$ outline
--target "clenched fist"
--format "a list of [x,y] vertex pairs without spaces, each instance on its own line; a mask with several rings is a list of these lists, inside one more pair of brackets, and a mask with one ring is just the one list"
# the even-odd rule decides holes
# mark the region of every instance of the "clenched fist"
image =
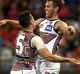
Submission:
[[69,26],[68,29],[67,34],[71,35],[75,35],[76,33],[75,28],[73,26]]

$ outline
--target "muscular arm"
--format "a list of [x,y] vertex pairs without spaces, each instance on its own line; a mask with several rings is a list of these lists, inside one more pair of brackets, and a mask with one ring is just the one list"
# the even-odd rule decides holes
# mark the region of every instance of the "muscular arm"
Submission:
[[18,20],[15,20],[5,19],[0,21],[0,26],[8,24],[10,25],[18,28],[18,27],[21,28],[20,24],[19,24]]
[[7,24],[9,24],[15,27],[17,27],[21,28],[21,27],[18,20],[8,20],[7,18]]
[[[0,21],[0,26],[3,25],[7,24],[12,25],[12,26],[21,28],[21,27],[18,20],[15,20],[5,19]],[[40,24],[41,21],[43,21],[43,18],[41,18],[35,21],[36,26],[37,25]]]
[[46,48],[42,40],[39,36],[35,36],[37,37],[33,37],[32,41],[31,39],[32,46],[37,48],[37,50],[38,54],[39,54],[44,58],[49,61],[54,62],[67,62],[71,63],[70,59],[69,58],[65,58],[54,54],[49,53],[48,49]]
[[18,20],[14,20],[13,20],[6,19],[1,21],[7,22],[4,24],[7,24],[12,25],[12,26],[21,28],[21,27]]
[[48,50],[45,48],[41,49],[37,52],[42,56],[42,57],[49,61],[54,62],[68,62],[68,59],[57,55],[55,54],[50,54]]
[[66,40],[72,40],[74,37],[76,33],[76,32],[73,26],[69,26],[65,23],[63,21],[59,20],[58,22],[54,27],[58,32],[59,33],[63,35]]

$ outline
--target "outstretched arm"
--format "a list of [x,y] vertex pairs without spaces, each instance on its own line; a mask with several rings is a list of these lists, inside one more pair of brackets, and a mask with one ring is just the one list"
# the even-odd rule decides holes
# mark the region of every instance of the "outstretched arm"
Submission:
[[[5,19],[0,21],[0,26],[8,24],[14,26],[14,27],[18,27],[21,28],[21,27],[18,20],[15,20]],[[36,23],[34,24],[38,25],[45,19],[41,18],[35,21]]]
[[20,24],[19,24],[18,20],[13,20],[5,19],[0,21],[0,26],[8,24],[12,26],[21,28]]
[[70,63],[74,65],[80,65],[80,61],[77,60],[73,58],[67,58],[59,56],[55,54],[50,54],[48,50],[45,48],[41,49],[37,52],[42,56],[42,57],[49,61],[54,62],[61,62],[65,63],[66,62]]
[[42,40],[39,36],[35,36],[37,37],[33,37],[31,41],[33,47],[36,47],[37,49],[38,54],[39,54],[44,58],[49,61],[54,62],[68,62],[73,64],[80,64],[80,63],[78,63],[78,61],[72,58],[66,58],[59,56],[58,55],[49,53],[48,49],[46,48]]

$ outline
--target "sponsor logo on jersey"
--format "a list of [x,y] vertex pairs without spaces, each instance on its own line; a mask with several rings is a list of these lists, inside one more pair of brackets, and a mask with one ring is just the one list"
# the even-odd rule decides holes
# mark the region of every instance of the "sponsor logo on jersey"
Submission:
[[46,31],[50,31],[51,33],[52,29],[52,25],[47,25],[45,29]]

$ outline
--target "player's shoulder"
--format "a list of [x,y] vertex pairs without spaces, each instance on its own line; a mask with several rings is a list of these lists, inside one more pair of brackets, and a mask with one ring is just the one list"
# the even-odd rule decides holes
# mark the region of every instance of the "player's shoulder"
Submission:
[[60,28],[61,27],[67,27],[68,26],[64,21],[60,20],[59,20],[54,27],[55,29],[56,30]]
[[25,35],[25,32],[22,30],[21,30],[17,33],[20,35],[21,33],[21,35]]
[[41,38],[41,37],[37,35],[36,35],[31,39],[36,40],[42,39]]
[[57,24],[61,24],[66,25],[67,23],[61,20],[59,20]]
[[56,24],[56,26],[67,26],[67,23],[61,20],[59,20]]
[[31,40],[32,43],[38,43],[42,41],[42,38],[39,36],[34,36]]

